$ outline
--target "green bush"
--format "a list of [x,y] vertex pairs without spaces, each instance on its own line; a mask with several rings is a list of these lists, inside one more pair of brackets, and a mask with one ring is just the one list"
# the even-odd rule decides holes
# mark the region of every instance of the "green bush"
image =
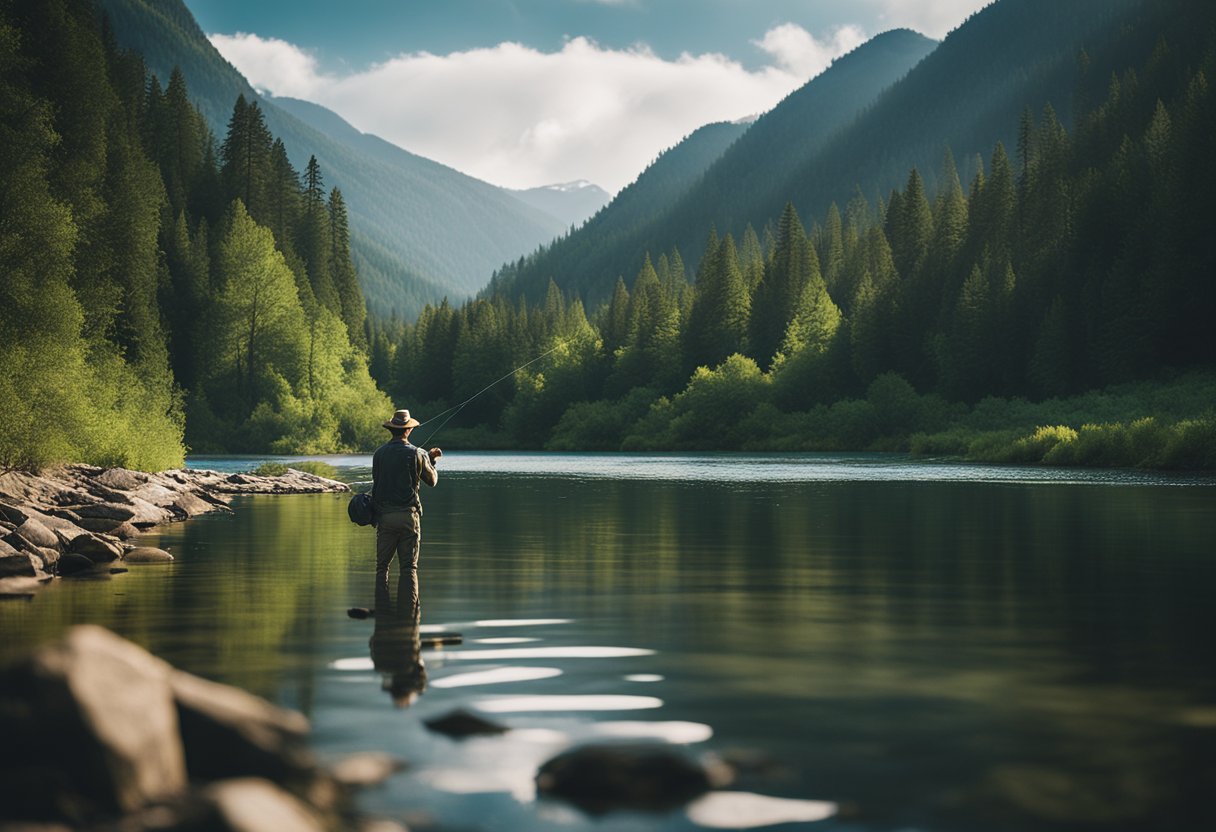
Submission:
[[338,474],[337,468],[325,462],[318,460],[302,460],[291,465],[291,467],[299,471],[330,479],[336,479]]
[[252,473],[259,476],[274,477],[282,476],[286,474],[288,470],[288,465],[278,462],[266,462],[254,469]]

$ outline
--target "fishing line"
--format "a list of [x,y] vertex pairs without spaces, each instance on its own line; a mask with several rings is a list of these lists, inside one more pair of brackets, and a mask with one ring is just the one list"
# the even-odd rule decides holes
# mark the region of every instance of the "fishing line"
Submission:
[[461,403],[439,413],[427,420],[420,423],[418,427],[424,426],[447,414],[451,414],[436,428],[429,434],[425,441],[421,442],[420,445],[429,444],[442,428],[468,404],[488,390],[499,383],[552,353],[564,345],[564,339],[549,350],[528,361],[487,385]]

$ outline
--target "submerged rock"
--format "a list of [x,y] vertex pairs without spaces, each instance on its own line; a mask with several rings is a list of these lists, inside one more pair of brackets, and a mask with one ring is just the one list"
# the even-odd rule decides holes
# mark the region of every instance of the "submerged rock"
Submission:
[[591,814],[599,814],[618,809],[664,812],[677,808],[709,790],[712,784],[706,771],[695,762],[666,746],[656,745],[603,744],[583,746],[563,753],[545,763],[538,772],[536,780],[539,793],[562,798]]
[[461,738],[478,735],[495,735],[504,733],[509,729],[464,710],[456,710],[442,717],[424,721],[427,729],[455,738]]
[[174,560],[173,555],[167,551],[153,547],[135,547],[125,553],[123,559],[126,563],[135,564],[168,563]]
[[92,573],[96,566],[94,562],[83,555],[72,553],[62,554],[56,564],[56,572],[62,577],[66,577],[83,574]]
[[380,784],[394,774],[405,769],[408,763],[388,754],[377,752],[365,752],[343,758],[330,767],[330,774],[339,785],[349,788],[364,788]]

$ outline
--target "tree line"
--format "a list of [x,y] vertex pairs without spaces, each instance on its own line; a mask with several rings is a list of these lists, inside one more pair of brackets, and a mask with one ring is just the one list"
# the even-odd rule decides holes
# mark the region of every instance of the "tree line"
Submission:
[[1084,109],[1070,132],[1050,108],[1021,118],[1012,155],[999,143],[987,159],[968,160],[976,175],[965,186],[947,148],[933,195],[914,167],[904,185],[873,205],[858,192],[843,209],[834,204],[807,229],[792,205],[758,232],[749,225],[739,239],[708,229],[705,255],[691,276],[677,249],[649,255],[631,283],[619,278],[608,302],[587,316],[578,296],[565,296],[552,281],[543,304],[531,304],[496,293],[460,306],[428,307],[415,324],[377,321],[371,343],[373,373],[393,395],[444,407],[461,402],[489,382],[550,349],[557,349],[470,405],[461,415],[463,425],[481,425],[505,440],[555,448],[857,447],[846,435],[847,407],[831,418],[790,420],[788,414],[827,414],[835,403],[866,400],[875,384],[899,398],[930,397],[939,413],[989,397],[1052,398],[1153,376],[1167,368],[1212,367],[1216,344],[1209,331],[1216,312],[1216,252],[1210,242],[1216,181],[1206,145],[1216,126],[1210,84],[1215,52],[1209,32],[1202,51],[1178,50],[1162,39],[1130,69],[1111,76],[1105,97]]
[[185,450],[324,452],[366,447],[375,441],[380,414],[392,409],[367,372],[365,306],[350,255],[350,230],[341,191],[327,188],[314,158],[301,176],[292,166],[282,143],[271,136],[256,102],[237,99],[224,141],[217,143],[190,100],[181,72],[174,72],[163,88],[135,52],[120,51],[92,4],[79,0],[49,0],[0,7],[0,147],[0,266],[5,272],[0,294],[0,466],[36,467],[67,458],[150,469],[180,464]]

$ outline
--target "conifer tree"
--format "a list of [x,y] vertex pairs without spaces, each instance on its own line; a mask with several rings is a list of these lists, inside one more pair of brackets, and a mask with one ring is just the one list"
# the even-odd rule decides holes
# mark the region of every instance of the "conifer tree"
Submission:
[[364,334],[364,322],[366,315],[366,304],[351,257],[349,221],[346,206],[340,190],[335,187],[330,192],[328,204],[328,214],[330,234],[330,263],[329,270],[339,297],[341,317],[349,332],[352,344],[366,352],[368,346]]
[[252,219],[267,221],[268,200],[267,196],[272,138],[257,102],[247,102],[242,94],[235,102],[227,133],[220,152],[222,182],[229,198],[239,198]]
[[752,354],[763,369],[770,366],[797,311],[797,306],[805,287],[812,281],[821,279],[817,257],[805,234],[802,224],[792,203],[787,203],[779,220],[774,251],[765,268],[763,278],[756,290],[751,311],[749,341]]
[[732,236],[728,233],[718,244],[716,251],[704,258],[699,270],[692,307],[686,332],[686,348],[688,359],[686,366],[717,366],[730,354],[746,352],[751,302],[738,261],[737,250]]

